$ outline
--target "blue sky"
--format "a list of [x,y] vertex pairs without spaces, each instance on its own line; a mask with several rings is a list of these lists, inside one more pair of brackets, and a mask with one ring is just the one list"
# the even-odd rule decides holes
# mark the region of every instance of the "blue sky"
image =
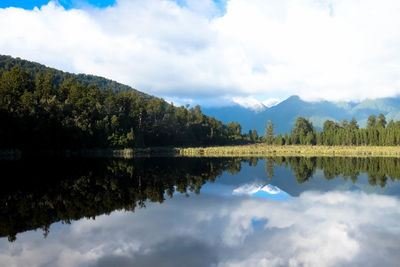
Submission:
[[[102,8],[105,7],[110,6],[115,4],[115,0],[58,0],[58,3],[67,9],[76,8],[81,8],[88,5]],[[40,7],[47,4],[50,0],[37,0],[33,1],[29,0],[4,0],[0,1],[0,8],[13,7],[18,7],[26,9],[32,9],[35,7]]]
[[[102,8],[115,5],[117,1],[113,0],[58,0],[57,2],[61,5],[66,9],[77,8],[83,8],[88,6],[92,6]],[[0,3],[0,8],[17,7],[27,9],[32,9],[35,7],[40,7],[47,4],[51,0],[37,0],[33,1],[27,0],[2,0]],[[219,7],[220,11],[225,9],[226,0],[213,0],[215,4]],[[170,0],[175,2],[182,7],[187,5],[185,0]]]

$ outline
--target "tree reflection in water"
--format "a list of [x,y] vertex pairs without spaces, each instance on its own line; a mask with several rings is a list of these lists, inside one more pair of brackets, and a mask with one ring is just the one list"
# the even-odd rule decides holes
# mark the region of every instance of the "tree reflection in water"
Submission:
[[[171,197],[177,192],[185,194],[192,192],[199,193],[202,186],[208,182],[212,182],[225,171],[234,175],[241,171],[242,162],[247,162],[251,166],[257,166],[258,158],[137,158],[129,160],[115,159],[27,159],[19,161],[0,161],[3,185],[0,189],[0,236],[7,236],[10,241],[16,240],[16,233],[41,228],[47,236],[51,223],[60,222],[66,223],[83,218],[94,218],[102,214],[108,214],[116,210],[125,210],[134,211],[136,207],[144,207],[147,201],[163,203],[166,196]],[[349,178],[355,183],[360,173],[366,173],[370,184],[374,186],[378,185],[384,188],[389,178],[393,181],[400,179],[400,158],[340,158],[271,157],[266,159],[266,172],[269,179],[274,175],[274,166],[289,167],[298,183],[307,183],[319,168],[327,180],[342,176],[345,181]]]

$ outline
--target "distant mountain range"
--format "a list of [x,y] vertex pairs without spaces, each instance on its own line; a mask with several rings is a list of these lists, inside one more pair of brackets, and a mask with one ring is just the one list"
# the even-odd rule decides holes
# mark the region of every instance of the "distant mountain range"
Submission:
[[367,117],[373,114],[378,115],[382,113],[386,116],[387,120],[400,120],[400,98],[394,98],[368,99],[361,102],[331,102],[327,101],[313,102],[304,101],[299,96],[292,96],[274,106],[270,107],[265,107],[256,111],[249,108],[245,108],[237,104],[231,106],[219,107],[208,107],[202,109],[204,114],[215,117],[225,123],[236,121],[242,125],[242,131],[245,133],[252,129],[256,129],[260,135],[264,135],[267,120],[271,120],[275,127],[275,133],[279,133],[290,132],[297,117],[308,117],[317,130],[321,129],[325,120],[331,120],[340,122],[345,117],[348,121],[354,116],[361,127],[366,127]]

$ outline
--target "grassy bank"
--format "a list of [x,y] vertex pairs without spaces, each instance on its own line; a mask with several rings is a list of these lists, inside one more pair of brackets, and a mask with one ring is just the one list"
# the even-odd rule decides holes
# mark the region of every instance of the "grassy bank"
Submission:
[[400,146],[299,146],[295,145],[285,146],[274,146],[262,144],[252,144],[254,145],[231,146],[200,147],[192,148],[183,148],[179,149],[179,154],[183,156],[210,156],[221,157],[244,156],[305,156],[309,157],[316,156],[338,156],[342,157],[346,156],[351,157],[360,157],[365,156],[372,157],[400,157]]

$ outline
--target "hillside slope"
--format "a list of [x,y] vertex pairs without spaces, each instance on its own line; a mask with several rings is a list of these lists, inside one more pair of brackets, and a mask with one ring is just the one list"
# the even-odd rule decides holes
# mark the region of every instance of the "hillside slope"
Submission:
[[91,85],[95,85],[104,91],[110,89],[116,93],[129,91],[133,90],[141,94],[144,94],[127,85],[122,84],[115,81],[98,76],[93,75],[81,74],[75,74],[63,71],[48,67],[42,64],[18,58],[14,58],[10,56],[0,55],[0,74],[5,71],[9,71],[15,66],[19,67],[26,72],[32,77],[39,73],[43,74],[50,73],[53,78],[53,81],[57,86],[64,82],[65,80],[72,79],[76,82],[78,82],[85,86]]

